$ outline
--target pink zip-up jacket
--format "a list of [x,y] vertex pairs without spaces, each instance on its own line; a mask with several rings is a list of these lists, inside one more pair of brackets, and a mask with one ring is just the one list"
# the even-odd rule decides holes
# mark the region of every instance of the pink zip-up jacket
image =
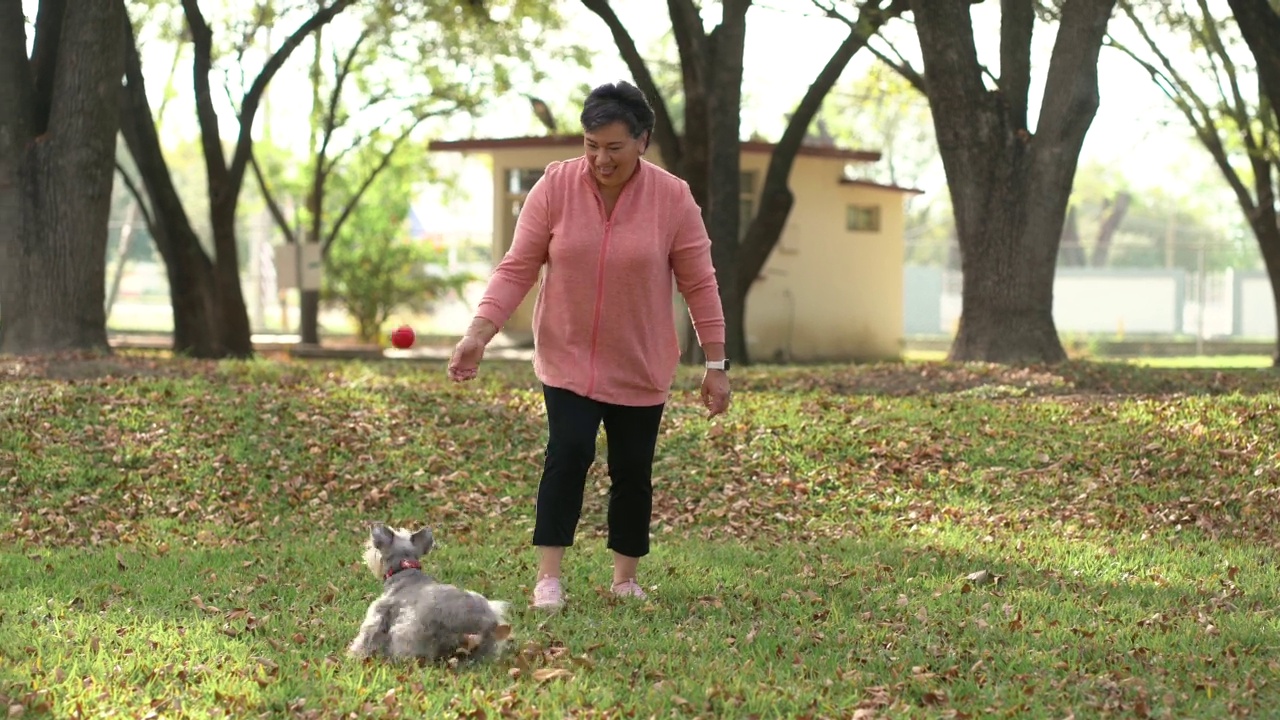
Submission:
[[493,272],[476,314],[501,328],[532,287],[542,267],[545,271],[534,306],[534,372],[543,383],[603,402],[632,406],[652,406],[667,401],[679,360],[679,346],[673,311],[673,280],[687,303],[700,345],[724,342],[724,321],[710,249],[710,240],[687,182],[642,159],[623,189],[609,218],[585,156],[551,163],[530,191],[520,213],[511,247]]

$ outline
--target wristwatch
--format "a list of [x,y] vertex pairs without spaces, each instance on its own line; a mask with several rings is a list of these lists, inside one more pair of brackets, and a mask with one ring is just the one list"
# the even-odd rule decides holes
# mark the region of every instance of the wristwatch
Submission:
[[730,362],[726,357],[726,359],[715,361],[706,361],[705,365],[707,369],[726,371],[730,368]]

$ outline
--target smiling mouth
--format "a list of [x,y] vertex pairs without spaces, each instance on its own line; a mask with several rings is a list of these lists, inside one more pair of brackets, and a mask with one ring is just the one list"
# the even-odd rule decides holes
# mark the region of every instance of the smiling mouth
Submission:
[[609,177],[615,172],[616,168],[615,166],[610,166],[608,167],[597,167],[596,169],[597,173],[603,177]]

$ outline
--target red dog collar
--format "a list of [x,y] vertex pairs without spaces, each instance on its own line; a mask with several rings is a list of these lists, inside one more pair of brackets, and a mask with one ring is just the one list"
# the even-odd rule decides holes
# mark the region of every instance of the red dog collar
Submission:
[[400,571],[408,569],[417,569],[421,570],[421,565],[419,561],[411,559],[403,559],[398,566],[389,569],[383,579],[388,579]]

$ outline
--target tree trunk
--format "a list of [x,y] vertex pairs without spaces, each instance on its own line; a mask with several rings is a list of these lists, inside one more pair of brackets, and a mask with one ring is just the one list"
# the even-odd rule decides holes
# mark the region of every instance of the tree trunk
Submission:
[[706,222],[712,242],[711,250],[725,322],[725,354],[734,362],[747,363],[744,304],[737,275],[740,232],[740,114],[747,13],[751,0],[722,0],[723,18],[708,38],[709,56],[707,95],[709,172],[705,175],[708,191]]
[[1109,212],[1100,227],[1091,260],[1092,266],[1096,268],[1106,267],[1109,262],[1109,253],[1115,236],[1131,202],[1131,196],[1125,192],[1119,192]]
[[299,310],[300,314],[300,339],[303,344],[319,345],[319,324],[318,319],[320,304],[320,292],[316,290],[301,290]]
[[18,268],[18,244],[25,240],[22,201],[23,194],[19,171],[35,121],[34,103],[35,87],[32,75],[33,62],[27,57],[26,19],[23,12],[22,0],[0,0],[0,331],[2,333],[7,313],[5,289],[13,282],[8,276],[9,268]]
[[[668,0],[668,7],[681,65],[682,85],[684,93],[684,135],[674,152],[663,151],[664,160],[675,163],[671,171],[684,178],[710,229],[708,188],[710,183],[711,123],[709,112],[712,91],[708,86],[707,78],[713,71],[710,45],[699,10],[690,0]],[[681,361],[687,364],[701,363],[706,359],[698,342],[697,332],[689,315],[685,312],[682,316],[684,340]],[[655,128],[655,133],[661,141],[661,134]],[[668,115],[664,103],[662,112]]]
[[1272,110],[1280,120],[1280,13],[1266,0],[1227,0],[1241,33],[1255,59],[1260,84],[1271,101]]
[[211,205],[210,212],[215,250],[214,272],[222,334],[222,344],[230,357],[245,358],[253,355],[249,317],[242,290],[239,272],[239,258],[235,226],[238,191],[232,190],[229,185],[215,181],[217,173],[210,173],[210,196],[216,201]]
[[[1254,227],[1254,232],[1259,242],[1272,293],[1274,310],[1277,320],[1277,326],[1280,327],[1280,228],[1274,222],[1266,226],[1259,225]],[[1273,366],[1280,367],[1280,336],[1278,336],[1276,349],[1273,355]]]
[[927,92],[954,209],[962,263],[962,308],[959,329],[949,356],[952,361],[1025,362],[1057,362],[1066,358],[1053,319],[1053,282],[1060,239],[1081,146],[1098,107],[1097,58],[1115,0],[1067,0],[1063,7],[1034,137],[1027,128],[1031,36],[1035,21],[1034,0],[1008,0],[1002,5],[999,91],[986,89],[974,42],[968,0],[912,0],[925,70]]
[[201,358],[220,358],[225,356],[212,263],[202,247],[174,185],[160,145],[146,90],[139,57],[131,26],[126,19],[126,83],[122,90],[122,115],[121,131],[139,172],[149,200],[153,222],[152,234],[157,250],[165,263],[173,315],[174,334],[173,349],[175,353]]
[[[308,148],[314,149],[314,166],[310,191],[307,198],[308,221],[311,226],[307,236],[310,242],[321,243],[323,222],[323,203],[328,170],[326,166],[328,145],[332,137],[338,105],[338,98],[336,90],[328,113],[324,109],[320,83],[323,74],[322,65],[324,54],[322,39],[324,30],[317,30],[314,35],[314,45],[310,76],[312,95],[312,110]],[[302,289],[301,275],[298,279],[299,290],[300,340],[303,345],[319,345],[319,291]],[[346,77],[340,76],[335,85],[339,88]],[[322,134],[323,142],[318,140]]]
[[[77,0],[64,6],[55,39],[37,37],[37,42],[55,43],[46,47],[55,63],[51,75],[38,67],[34,87],[20,88],[22,70],[10,66],[25,48],[25,42],[9,48],[8,40],[25,36],[25,31],[5,30],[6,52],[0,59],[0,85],[12,85],[0,90],[0,99],[35,98],[34,107],[4,103],[0,123],[0,220],[18,220],[3,230],[4,261],[0,266],[0,353],[35,354],[68,350],[108,350],[105,310],[106,250],[119,108],[116,89],[123,71],[122,23],[125,11],[121,0]],[[0,10],[2,22],[14,22],[12,7]],[[21,3],[17,3],[17,21],[21,26]],[[8,129],[29,131],[9,136]],[[33,109],[35,117],[18,118]]]

